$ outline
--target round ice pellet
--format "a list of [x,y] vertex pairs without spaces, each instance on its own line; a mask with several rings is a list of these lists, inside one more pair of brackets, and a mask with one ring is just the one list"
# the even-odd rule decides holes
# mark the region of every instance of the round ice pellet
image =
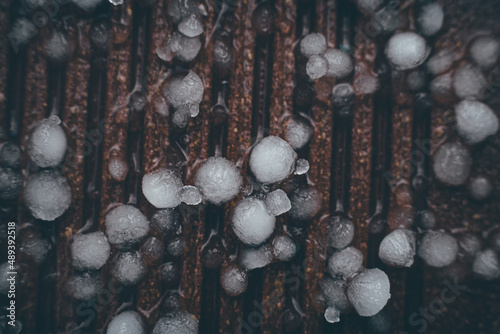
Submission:
[[484,99],[488,85],[487,80],[479,69],[469,64],[466,64],[455,71],[452,84],[455,94],[461,99]]
[[321,294],[326,306],[335,306],[341,313],[346,312],[350,308],[350,304],[346,294],[347,284],[346,280],[340,279],[334,279],[327,276],[321,281],[320,286]]
[[290,197],[291,207],[287,214],[292,218],[296,220],[303,221],[311,219],[318,214],[322,207],[322,199],[321,195],[318,190],[312,187],[305,188],[300,188],[293,191]]
[[68,291],[72,297],[78,300],[89,300],[97,296],[102,286],[99,276],[93,273],[80,273],[82,274],[77,274],[69,279],[66,284]]
[[178,236],[182,234],[183,227],[180,215],[178,209],[163,209],[158,211],[151,217],[151,228],[156,231],[168,237],[176,235]]
[[126,248],[137,244],[146,236],[149,231],[149,223],[146,217],[136,208],[130,205],[121,205],[109,212],[106,216],[105,220],[106,234],[110,243],[120,248]]
[[231,266],[224,269],[221,274],[220,278],[220,282],[222,287],[227,294],[234,297],[246,291],[248,284],[248,277],[245,271],[234,266]]
[[450,69],[454,61],[454,55],[450,50],[446,49],[442,49],[435,54],[427,60],[426,67],[429,72],[435,75],[443,73]]
[[113,318],[109,324],[107,330],[106,334],[142,334],[146,333],[144,323],[141,317],[137,312],[131,311],[122,312]]
[[455,107],[456,122],[458,134],[468,142],[474,144],[481,142],[489,136],[494,134],[498,131],[499,125],[498,117],[496,115],[488,106],[478,101],[468,100],[464,100]]
[[436,177],[441,182],[452,185],[462,185],[466,180],[468,178],[472,162],[471,156],[469,151],[465,146],[458,142],[449,142],[440,146],[433,158],[433,170]]
[[170,104],[176,108],[180,107],[187,104],[198,104],[202,101],[204,89],[203,83],[198,75],[191,71],[189,71],[186,75],[174,77],[168,84],[163,92]]
[[187,37],[192,38],[196,37],[202,34],[204,30],[203,25],[199,18],[196,14],[193,13],[188,16],[184,17],[178,26],[178,29],[180,33]]
[[328,246],[334,248],[338,249],[342,249],[348,246],[352,242],[354,235],[354,225],[351,220],[345,217],[337,215],[333,215],[328,218],[327,223],[327,240]]
[[372,316],[378,313],[386,304],[390,297],[390,283],[386,274],[379,269],[375,268],[376,269],[366,269],[355,277],[348,285],[347,293],[349,300],[360,316]]
[[142,191],[147,200],[153,205],[158,208],[173,208],[181,204],[180,193],[182,186],[183,186],[182,181],[178,174],[174,170],[163,168],[151,173],[144,175],[142,182]]
[[286,124],[284,136],[287,142],[296,150],[301,148],[305,146],[309,141],[311,137],[312,133],[312,127],[304,121],[299,119],[293,119],[289,120]]
[[198,320],[192,315],[185,311],[181,310],[177,310],[167,314],[159,319],[156,323],[152,331],[152,334],[198,334]]
[[472,197],[477,200],[483,200],[489,197],[493,190],[493,184],[490,179],[485,176],[478,176],[470,179],[468,185],[469,192]]
[[61,216],[67,209],[70,205],[72,196],[71,189],[66,178],[62,176],[57,172],[53,170],[43,170],[30,176],[26,182],[24,190],[24,201],[34,217],[43,220],[52,221]]
[[287,236],[282,235],[277,237],[273,240],[272,247],[272,252],[274,257],[279,260],[284,261],[288,261],[292,259],[296,254],[297,248],[295,244],[291,238]]
[[486,249],[477,253],[474,259],[473,266],[473,272],[478,276],[483,279],[488,280],[492,280],[500,277],[500,266],[498,256],[494,250],[490,249]]
[[101,268],[107,261],[110,255],[111,249],[109,242],[103,232],[98,231],[93,233],[83,234],[75,236],[71,247],[73,266],[79,269],[97,270]]
[[312,55],[308,60],[307,64],[306,65],[306,72],[310,80],[316,80],[324,76],[326,73],[328,69],[328,63],[325,57],[324,57],[320,55]]
[[264,267],[271,263],[273,256],[272,250],[270,246],[265,244],[258,248],[252,247],[245,247],[242,251],[240,257],[240,263],[242,267],[247,270],[251,270]]
[[474,61],[480,68],[485,69],[489,69],[494,66],[497,62],[500,54],[500,41],[490,36],[483,36],[476,39],[471,46],[469,51],[471,56]]
[[337,277],[345,279],[350,279],[360,272],[363,268],[363,256],[361,252],[357,249],[353,247],[349,247],[337,252],[332,254],[328,261],[328,271],[331,276],[335,278]]
[[263,201],[252,197],[248,197],[240,201],[236,206],[233,213],[231,222],[234,231],[236,235],[243,243],[256,246],[261,244],[268,239],[274,230],[275,224],[275,217],[269,214]]
[[65,155],[67,144],[66,135],[61,125],[61,121],[58,116],[52,116],[48,118],[41,120],[36,126],[29,139],[27,145],[27,152],[31,160],[39,167],[52,167],[61,163]]
[[300,43],[300,49],[302,54],[307,57],[310,57],[314,55],[319,55],[325,52],[326,48],[326,39],[322,34],[318,33],[311,33],[305,36],[304,36]]
[[297,154],[289,144],[281,138],[274,136],[268,136],[261,140],[252,150],[249,160],[249,166],[258,181],[264,183],[272,183],[279,182],[287,178],[294,170]]
[[289,211],[291,207],[291,203],[285,192],[280,189],[275,190],[266,195],[265,202],[268,212],[275,216],[278,216]]
[[434,267],[443,267],[449,265],[456,259],[458,251],[458,244],[456,239],[447,233],[439,231],[433,231],[429,230],[424,236],[418,248],[418,254],[424,261],[428,265]]
[[408,229],[401,228],[393,231],[384,238],[380,244],[378,256],[387,265],[399,267],[410,267],[413,263],[416,250],[416,236],[414,232]]
[[326,58],[328,65],[327,75],[333,77],[338,78],[342,78],[348,75],[352,72],[354,67],[351,59],[349,55],[345,52],[341,50],[337,49],[330,48],[325,51],[324,56]]
[[392,36],[386,45],[385,52],[388,59],[396,70],[406,70],[415,68],[423,63],[427,57],[430,51],[424,38],[413,32],[401,32]]
[[119,253],[115,259],[112,270],[112,274],[116,279],[119,282],[125,286],[135,285],[143,278],[146,273],[146,268],[143,262],[141,257],[138,252],[126,252],[124,253]]
[[427,36],[431,36],[437,33],[441,28],[443,24],[444,16],[443,8],[440,4],[436,3],[431,3],[426,5],[422,6],[418,14],[417,21],[420,30],[423,35]]
[[195,184],[200,190],[204,198],[208,201],[218,205],[229,201],[235,198],[243,184],[243,178],[238,168],[230,161],[222,157],[209,157],[202,165],[197,172],[195,179]]

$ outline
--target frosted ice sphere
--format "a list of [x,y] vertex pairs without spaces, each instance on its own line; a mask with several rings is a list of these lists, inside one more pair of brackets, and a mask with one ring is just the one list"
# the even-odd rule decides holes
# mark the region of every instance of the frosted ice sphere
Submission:
[[245,246],[243,249],[240,256],[240,263],[242,267],[247,270],[251,270],[264,267],[271,263],[273,256],[271,247],[267,243],[257,248]]
[[462,257],[463,258],[474,258],[474,257],[481,249],[482,244],[480,238],[473,234],[466,234],[461,237],[460,237],[458,241],[459,247],[459,251],[458,255]]
[[182,61],[187,62],[189,62],[193,60],[198,54],[200,50],[202,45],[200,40],[199,37],[190,38],[188,37],[182,36],[181,41],[180,48],[177,52],[176,57]]
[[363,256],[361,252],[357,249],[353,247],[349,247],[339,251],[332,254],[328,261],[328,272],[332,277],[336,278],[351,279],[363,269]]
[[19,49],[19,48],[27,44],[38,32],[38,30],[32,22],[26,18],[22,17],[15,20],[12,26],[11,30],[7,36],[16,53]]
[[275,217],[268,213],[263,201],[252,197],[248,197],[239,202],[234,209],[231,222],[234,231],[237,236],[244,244],[256,246],[261,244],[269,238],[274,231],[275,223]]
[[137,284],[146,274],[146,268],[143,262],[141,257],[138,252],[126,252],[118,254],[114,261],[112,272],[117,281],[125,286],[129,286]]
[[166,236],[178,235],[177,236],[182,234],[183,227],[182,224],[181,217],[177,209],[163,209],[158,211],[151,217],[151,228],[156,231]]
[[375,268],[376,269],[367,269],[359,274],[349,283],[347,293],[349,300],[358,313],[360,315],[365,317],[374,315],[381,311],[386,304],[390,297],[390,283],[386,274],[379,269]]
[[171,255],[175,257],[177,257],[181,256],[184,252],[186,245],[184,238],[180,237],[176,237],[168,242],[167,247],[167,252]]
[[167,263],[162,264],[159,269],[160,276],[163,283],[166,288],[172,288],[177,285],[179,280],[180,276],[179,270],[175,264],[171,262],[167,262]]
[[451,67],[454,61],[454,55],[450,50],[446,49],[442,49],[435,54],[427,60],[426,67],[429,72],[435,75],[443,73],[448,71]]
[[320,283],[321,294],[326,306],[333,306],[337,308],[342,314],[350,309],[350,304],[346,294],[347,284],[346,280],[340,279],[333,279],[327,276]]
[[452,93],[453,87],[452,88],[453,81],[452,77],[448,72],[447,74],[443,74],[436,77],[431,81],[429,88],[434,98],[442,98],[446,99],[453,95],[453,91]]
[[423,210],[418,213],[417,218],[417,224],[419,228],[426,230],[435,228],[436,220],[434,215],[431,211],[427,210]]
[[425,85],[426,77],[424,72],[419,70],[415,70],[407,74],[406,81],[407,85],[410,90],[415,91],[419,91],[423,89]]
[[149,202],[157,208],[173,208],[181,204],[180,192],[183,185],[180,177],[174,170],[163,168],[151,173],[144,175],[142,183],[142,190],[144,195]]
[[9,267],[9,263],[7,262],[3,262],[5,263],[0,264],[0,294],[2,294],[7,295],[10,287],[10,282],[6,280],[11,276],[7,273],[11,271]]
[[190,118],[189,109],[188,105],[183,105],[173,112],[171,120],[172,120],[172,124],[176,127],[182,129],[187,127]]
[[45,259],[49,251],[51,250],[52,246],[50,242],[47,239],[39,237],[33,237],[26,240],[22,240],[21,243],[20,251],[29,256],[38,264],[41,264]]
[[20,173],[9,168],[0,168],[0,199],[5,200],[11,200],[16,199],[21,191],[22,187],[23,181],[22,175]]
[[224,269],[223,270],[220,277],[220,282],[222,287],[227,294],[234,297],[246,291],[248,284],[248,277],[245,271],[234,266],[231,266]]
[[433,168],[436,178],[441,182],[452,185],[462,185],[468,178],[472,162],[471,156],[469,150],[465,146],[458,142],[449,142],[440,146],[433,158]]
[[378,256],[383,262],[389,266],[404,267],[409,267],[413,264],[416,251],[416,236],[414,232],[408,229],[396,229],[385,237],[380,244]]
[[190,71],[184,76],[177,76],[171,79],[164,91],[164,95],[173,107],[178,108],[186,104],[198,104],[202,101],[204,89],[203,83],[198,75],[191,71]]
[[471,56],[474,61],[480,68],[485,69],[489,69],[493,67],[497,62],[500,54],[500,42],[499,40],[489,36],[483,36],[476,39],[471,46],[469,52]]
[[232,162],[222,157],[209,157],[202,165],[197,172],[195,179],[195,184],[200,190],[205,200],[218,205],[229,201],[235,198],[243,184],[243,179],[239,170]]
[[90,12],[94,10],[102,1],[103,0],[69,0],[72,2],[78,7],[87,12]]
[[281,235],[276,237],[273,241],[272,246],[273,247],[272,251],[275,258],[281,261],[288,261],[292,259],[296,254],[297,248],[295,244],[292,239],[287,236]]
[[258,181],[264,183],[272,183],[279,182],[287,178],[294,170],[297,154],[289,144],[281,138],[274,136],[269,136],[262,139],[252,150],[249,160],[249,166]]
[[322,34],[318,33],[311,33],[305,36],[304,36],[300,43],[300,49],[302,54],[306,57],[310,57],[314,55],[319,55],[325,52],[326,48],[326,39]]
[[98,294],[102,286],[101,281],[98,274],[92,273],[87,273],[83,273],[77,274],[69,279],[66,284],[68,291],[72,297],[78,300],[89,300],[95,298]]
[[198,334],[198,320],[192,315],[185,311],[181,310],[176,310],[169,313],[159,319],[152,330],[152,334]]
[[361,94],[371,94],[375,92],[379,89],[380,85],[379,80],[378,78],[372,75],[366,74],[362,74],[355,77],[353,85],[356,92],[356,93]]
[[308,60],[306,66],[306,72],[310,80],[316,80],[324,76],[326,73],[328,69],[328,63],[325,57],[324,57],[320,55],[312,55]]
[[473,272],[478,276],[483,279],[488,280],[492,280],[497,279],[500,275],[500,268],[498,256],[494,250],[490,249],[486,249],[477,253],[474,259],[473,266]]
[[354,101],[355,96],[353,87],[347,83],[341,83],[334,86],[332,90],[332,95],[334,106],[339,109],[347,109],[351,108]]
[[469,64],[466,64],[455,71],[452,84],[455,94],[461,99],[482,99],[485,97],[488,86],[487,80],[479,69]]
[[334,248],[338,249],[342,249],[348,246],[352,242],[354,235],[354,226],[351,220],[347,218],[337,215],[333,215],[328,218],[327,225],[327,238],[328,246]]
[[430,51],[424,38],[413,32],[401,32],[392,36],[386,45],[385,52],[388,59],[396,70],[406,70],[415,68],[423,63],[427,57]]
[[294,149],[299,149],[305,146],[309,141],[311,137],[312,133],[312,127],[304,121],[299,119],[292,119],[287,122],[284,136],[286,140],[290,145]]
[[490,179],[484,176],[480,176],[474,177],[469,180],[468,186],[469,192],[472,197],[477,200],[483,200],[489,197],[493,190],[493,185]]
[[61,216],[67,210],[71,203],[72,194],[66,178],[62,176],[57,172],[53,170],[43,170],[30,176],[26,182],[24,190],[24,202],[35,218],[47,221],[52,221]]
[[458,134],[469,143],[474,144],[481,142],[489,136],[494,134],[498,131],[499,123],[498,118],[494,112],[486,105],[479,101],[467,100],[462,100],[455,108],[457,127]]
[[193,186],[185,186],[181,188],[180,195],[181,202],[182,202],[189,205],[196,205],[200,204],[202,200],[202,196],[200,191],[197,187]]
[[332,306],[331,306],[327,308],[324,313],[325,320],[330,323],[335,323],[340,321],[340,312],[336,307]]
[[122,312],[113,318],[109,324],[107,330],[107,334],[146,334],[144,323],[141,317],[137,312],[133,311],[126,311]]
[[146,217],[136,208],[130,205],[121,205],[109,212],[106,216],[105,221],[106,233],[109,243],[120,248],[126,248],[137,244],[149,233],[149,223]]
[[181,22],[179,23],[178,28],[179,32],[187,37],[192,38],[196,37],[202,34],[204,30],[203,25],[199,18],[196,14],[193,13],[188,16],[183,18]]
[[124,161],[121,159],[115,158],[110,159],[110,160],[108,164],[108,170],[112,178],[118,181],[123,181],[127,175],[129,170],[128,164]]
[[428,265],[434,267],[443,267],[449,265],[455,261],[458,251],[458,244],[456,239],[447,233],[439,231],[433,231],[429,230],[424,236],[418,247],[418,254],[424,261]]
[[88,269],[89,270],[97,270],[104,266],[110,256],[111,248],[109,243],[104,233],[99,231],[91,233],[76,235],[71,246],[73,266],[82,270]]
[[36,126],[29,139],[27,145],[27,153],[31,160],[38,166],[43,168],[56,166],[62,162],[66,151],[67,145],[66,135],[61,125],[61,121],[58,116],[54,116],[41,120]]
[[322,205],[322,198],[320,193],[315,188],[309,187],[307,188],[300,188],[293,191],[290,197],[291,204],[291,208],[288,213],[290,217],[296,220],[302,221],[311,219],[318,214],[321,209]]
[[71,52],[71,48],[70,43],[68,39],[63,32],[57,30],[53,30],[48,38],[44,40],[42,45],[43,51],[47,58],[51,61],[56,63],[60,63],[66,61],[69,57]]
[[354,68],[353,63],[349,55],[345,52],[341,50],[337,49],[330,48],[325,51],[324,56],[328,63],[328,68],[327,75],[333,77],[337,78],[341,78],[345,77],[351,73]]
[[168,62],[172,60],[176,55],[176,54],[181,48],[182,35],[177,32],[173,32],[167,39],[164,44],[157,46],[156,53],[160,59]]
[[418,14],[417,21],[421,33],[426,36],[431,36],[437,33],[441,28],[443,24],[444,16],[443,9],[440,4],[436,3],[430,3],[423,6]]
[[268,212],[275,216],[278,216],[289,211],[291,207],[291,203],[286,194],[283,190],[279,189],[271,192],[265,197],[265,202]]
[[301,175],[306,174],[309,170],[310,166],[308,161],[304,159],[299,159],[296,161],[294,173],[296,175]]
[[20,147],[16,144],[11,142],[6,142],[1,145],[0,150],[0,166],[8,168],[16,168],[20,166],[21,160],[21,151]]
[[164,242],[155,237],[149,237],[140,248],[139,252],[141,255],[143,261],[146,265],[150,267],[152,266],[156,266],[161,263],[164,256]]

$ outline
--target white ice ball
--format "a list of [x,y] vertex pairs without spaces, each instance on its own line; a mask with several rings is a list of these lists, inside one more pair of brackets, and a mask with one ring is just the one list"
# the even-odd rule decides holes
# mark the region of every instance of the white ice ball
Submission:
[[56,166],[62,162],[67,148],[67,142],[66,135],[61,125],[61,121],[58,116],[52,116],[48,118],[41,120],[36,126],[29,139],[27,146],[27,152],[31,160],[38,166],[43,168]]
[[385,53],[388,59],[397,70],[406,70],[415,68],[422,64],[429,54],[430,50],[426,43],[425,39],[419,35],[413,32],[401,32],[403,33],[398,33],[392,36],[388,42],[385,49]]
[[386,304],[390,297],[390,283],[386,274],[379,269],[375,268],[376,269],[367,269],[359,274],[349,283],[347,293],[349,300],[356,310],[358,314],[365,317],[374,315],[381,311]]
[[281,138],[274,136],[269,136],[262,139],[253,149],[250,156],[249,163],[250,168],[258,181],[264,183],[273,183],[282,181],[292,174],[295,168],[295,162],[297,158],[297,154],[289,144]]
[[236,235],[243,243],[256,246],[261,244],[269,238],[273,232],[275,227],[275,218],[273,215],[269,214],[263,201],[252,197],[248,197],[239,202],[234,209],[232,220],[232,226]]
[[173,170],[164,168],[148,174],[144,175],[142,185],[143,194],[149,202],[157,208],[173,208],[181,204],[180,191],[183,185],[183,184],[178,174]]
[[494,134],[498,131],[499,123],[497,115],[486,105],[478,101],[470,100],[462,100],[455,108],[457,127],[458,134],[468,142],[474,144],[481,142],[489,136]]

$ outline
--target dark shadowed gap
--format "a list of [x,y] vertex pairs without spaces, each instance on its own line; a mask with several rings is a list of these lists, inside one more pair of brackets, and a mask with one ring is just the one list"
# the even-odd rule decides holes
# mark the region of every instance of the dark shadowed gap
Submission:
[[132,166],[129,172],[126,183],[126,199],[128,196],[128,204],[138,205],[140,196],[142,176],[143,140],[145,112],[145,108],[147,103],[147,70],[146,66],[150,39],[149,24],[151,15],[151,11],[149,7],[145,8],[136,3],[135,8],[134,24],[132,50],[132,61],[131,78],[133,79],[130,87],[131,93],[129,105],[129,126],[127,140],[127,149],[129,156],[129,166]]
[[[208,153],[209,157],[216,156],[226,156],[227,146],[228,121],[227,99],[229,95],[229,90],[231,70],[225,71],[221,71],[219,67],[224,67],[225,64],[219,64],[215,58],[212,70],[211,109],[212,116],[208,141],[209,141]],[[219,319],[221,287],[219,283],[220,271],[220,265],[216,268],[209,268],[203,267],[200,322],[200,333],[218,333],[219,329]],[[207,204],[205,211],[205,223],[204,240],[206,245],[213,235],[220,235],[223,229],[225,214],[225,205],[219,206],[212,204]],[[215,32],[217,43],[224,43],[232,54],[233,32],[220,28]],[[226,20],[233,13],[227,12],[222,12],[221,25],[226,26]]]
[[[424,154],[417,154],[420,158],[416,160],[415,169],[412,178],[412,185],[415,192],[414,202],[416,214],[417,212],[427,209],[427,199],[428,179],[430,175],[430,158],[429,154],[430,150],[431,133],[431,120],[430,116],[432,109],[430,94],[427,90],[414,95],[416,100],[414,107],[413,120],[413,143],[412,152],[421,152]],[[423,283],[423,262],[417,255],[413,266],[409,268],[406,283],[406,294],[404,317],[405,330],[411,333],[417,334],[415,326],[410,324],[410,317],[419,310],[422,305],[424,288]],[[428,152],[424,152],[424,150],[429,150]]]
[[370,219],[369,229],[370,233],[368,239],[368,255],[367,264],[368,268],[379,267],[383,264],[378,257],[378,247],[385,234],[386,219],[387,215],[389,200],[389,186],[384,173],[390,169],[391,153],[392,101],[392,87],[391,70],[390,66],[385,58],[381,45],[385,45],[383,40],[377,41],[378,48],[374,66],[375,72],[378,76],[380,84],[380,89],[375,93],[374,98],[373,137],[372,167],[370,199],[370,211],[372,215]]

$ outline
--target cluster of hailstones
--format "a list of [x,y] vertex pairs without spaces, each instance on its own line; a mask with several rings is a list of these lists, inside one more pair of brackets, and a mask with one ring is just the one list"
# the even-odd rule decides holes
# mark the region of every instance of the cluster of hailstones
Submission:
[[[174,58],[182,62],[188,63],[194,60],[200,51],[202,44],[200,36],[204,31],[203,24],[201,18],[207,15],[205,8],[193,0],[185,1],[176,0],[169,2],[168,13],[177,29],[160,45],[156,48],[156,53],[160,59],[167,62],[171,62]],[[194,73],[190,71],[188,72],[175,75],[170,78],[168,84],[164,86],[163,95],[174,109],[171,119],[173,124],[177,127],[182,128],[186,127],[190,117],[196,117],[199,112],[199,105],[202,99],[204,89],[202,80]],[[169,108],[164,108],[165,112]]]
[[[446,49],[438,50],[428,59],[431,50],[423,36],[432,36],[441,29],[444,15],[441,6],[436,3],[429,3],[420,8],[416,22],[421,35],[410,31],[392,34],[386,45],[385,55],[394,69],[400,71],[414,70],[407,75],[407,86],[416,93],[425,87],[427,73],[435,77],[430,84],[431,93],[438,101],[441,96],[454,96],[461,100],[455,107],[456,131],[462,141],[453,141],[442,144],[433,157],[433,170],[436,177],[442,183],[454,186],[462,185],[468,181],[468,187],[471,197],[479,201],[486,199],[493,190],[492,182],[485,176],[469,177],[471,166],[470,148],[498,132],[498,118],[491,108],[482,102],[487,96],[489,82],[484,74],[497,64],[500,53],[500,41],[490,36],[482,36],[475,39],[469,49],[470,61],[465,62],[455,58],[452,52]],[[462,262],[472,264],[472,271],[477,277],[487,280],[497,279],[500,275],[498,253],[500,249],[500,233],[494,232],[486,236],[489,240],[489,247],[483,248],[481,238],[469,233],[465,234],[458,239],[443,231],[434,231],[435,219],[431,211],[427,210],[418,213],[418,231],[424,234],[417,244],[417,233],[411,229],[413,213],[407,199],[411,197],[411,189],[407,183],[401,182],[396,190],[398,205],[402,206],[393,217],[388,217],[396,228],[383,239],[379,248],[379,258],[387,265],[397,267],[411,267],[416,253],[429,266],[448,269],[457,258]],[[388,276],[378,269],[363,270],[361,251],[349,246],[355,229],[349,219],[339,216],[329,217],[328,246],[336,250],[328,260],[328,275],[321,284],[321,299],[326,307],[325,317],[328,322],[339,322],[341,313],[348,311],[351,306],[362,316],[374,316],[384,307],[390,296]],[[307,58],[306,73],[312,81],[327,76],[342,78],[350,74],[353,68],[352,62],[348,54],[339,49],[327,49],[325,37],[318,33],[312,33],[303,37],[300,43],[300,52]],[[382,5],[372,1],[358,0],[357,4],[361,11],[373,16],[382,33],[391,33],[399,27],[399,15],[391,14],[388,8],[377,9]],[[343,83],[333,87],[332,94],[335,104],[342,106],[342,101],[354,93],[350,84]],[[461,63],[457,70],[453,70],[453,64]],[[425,70],[416,68],[425,63]]]

